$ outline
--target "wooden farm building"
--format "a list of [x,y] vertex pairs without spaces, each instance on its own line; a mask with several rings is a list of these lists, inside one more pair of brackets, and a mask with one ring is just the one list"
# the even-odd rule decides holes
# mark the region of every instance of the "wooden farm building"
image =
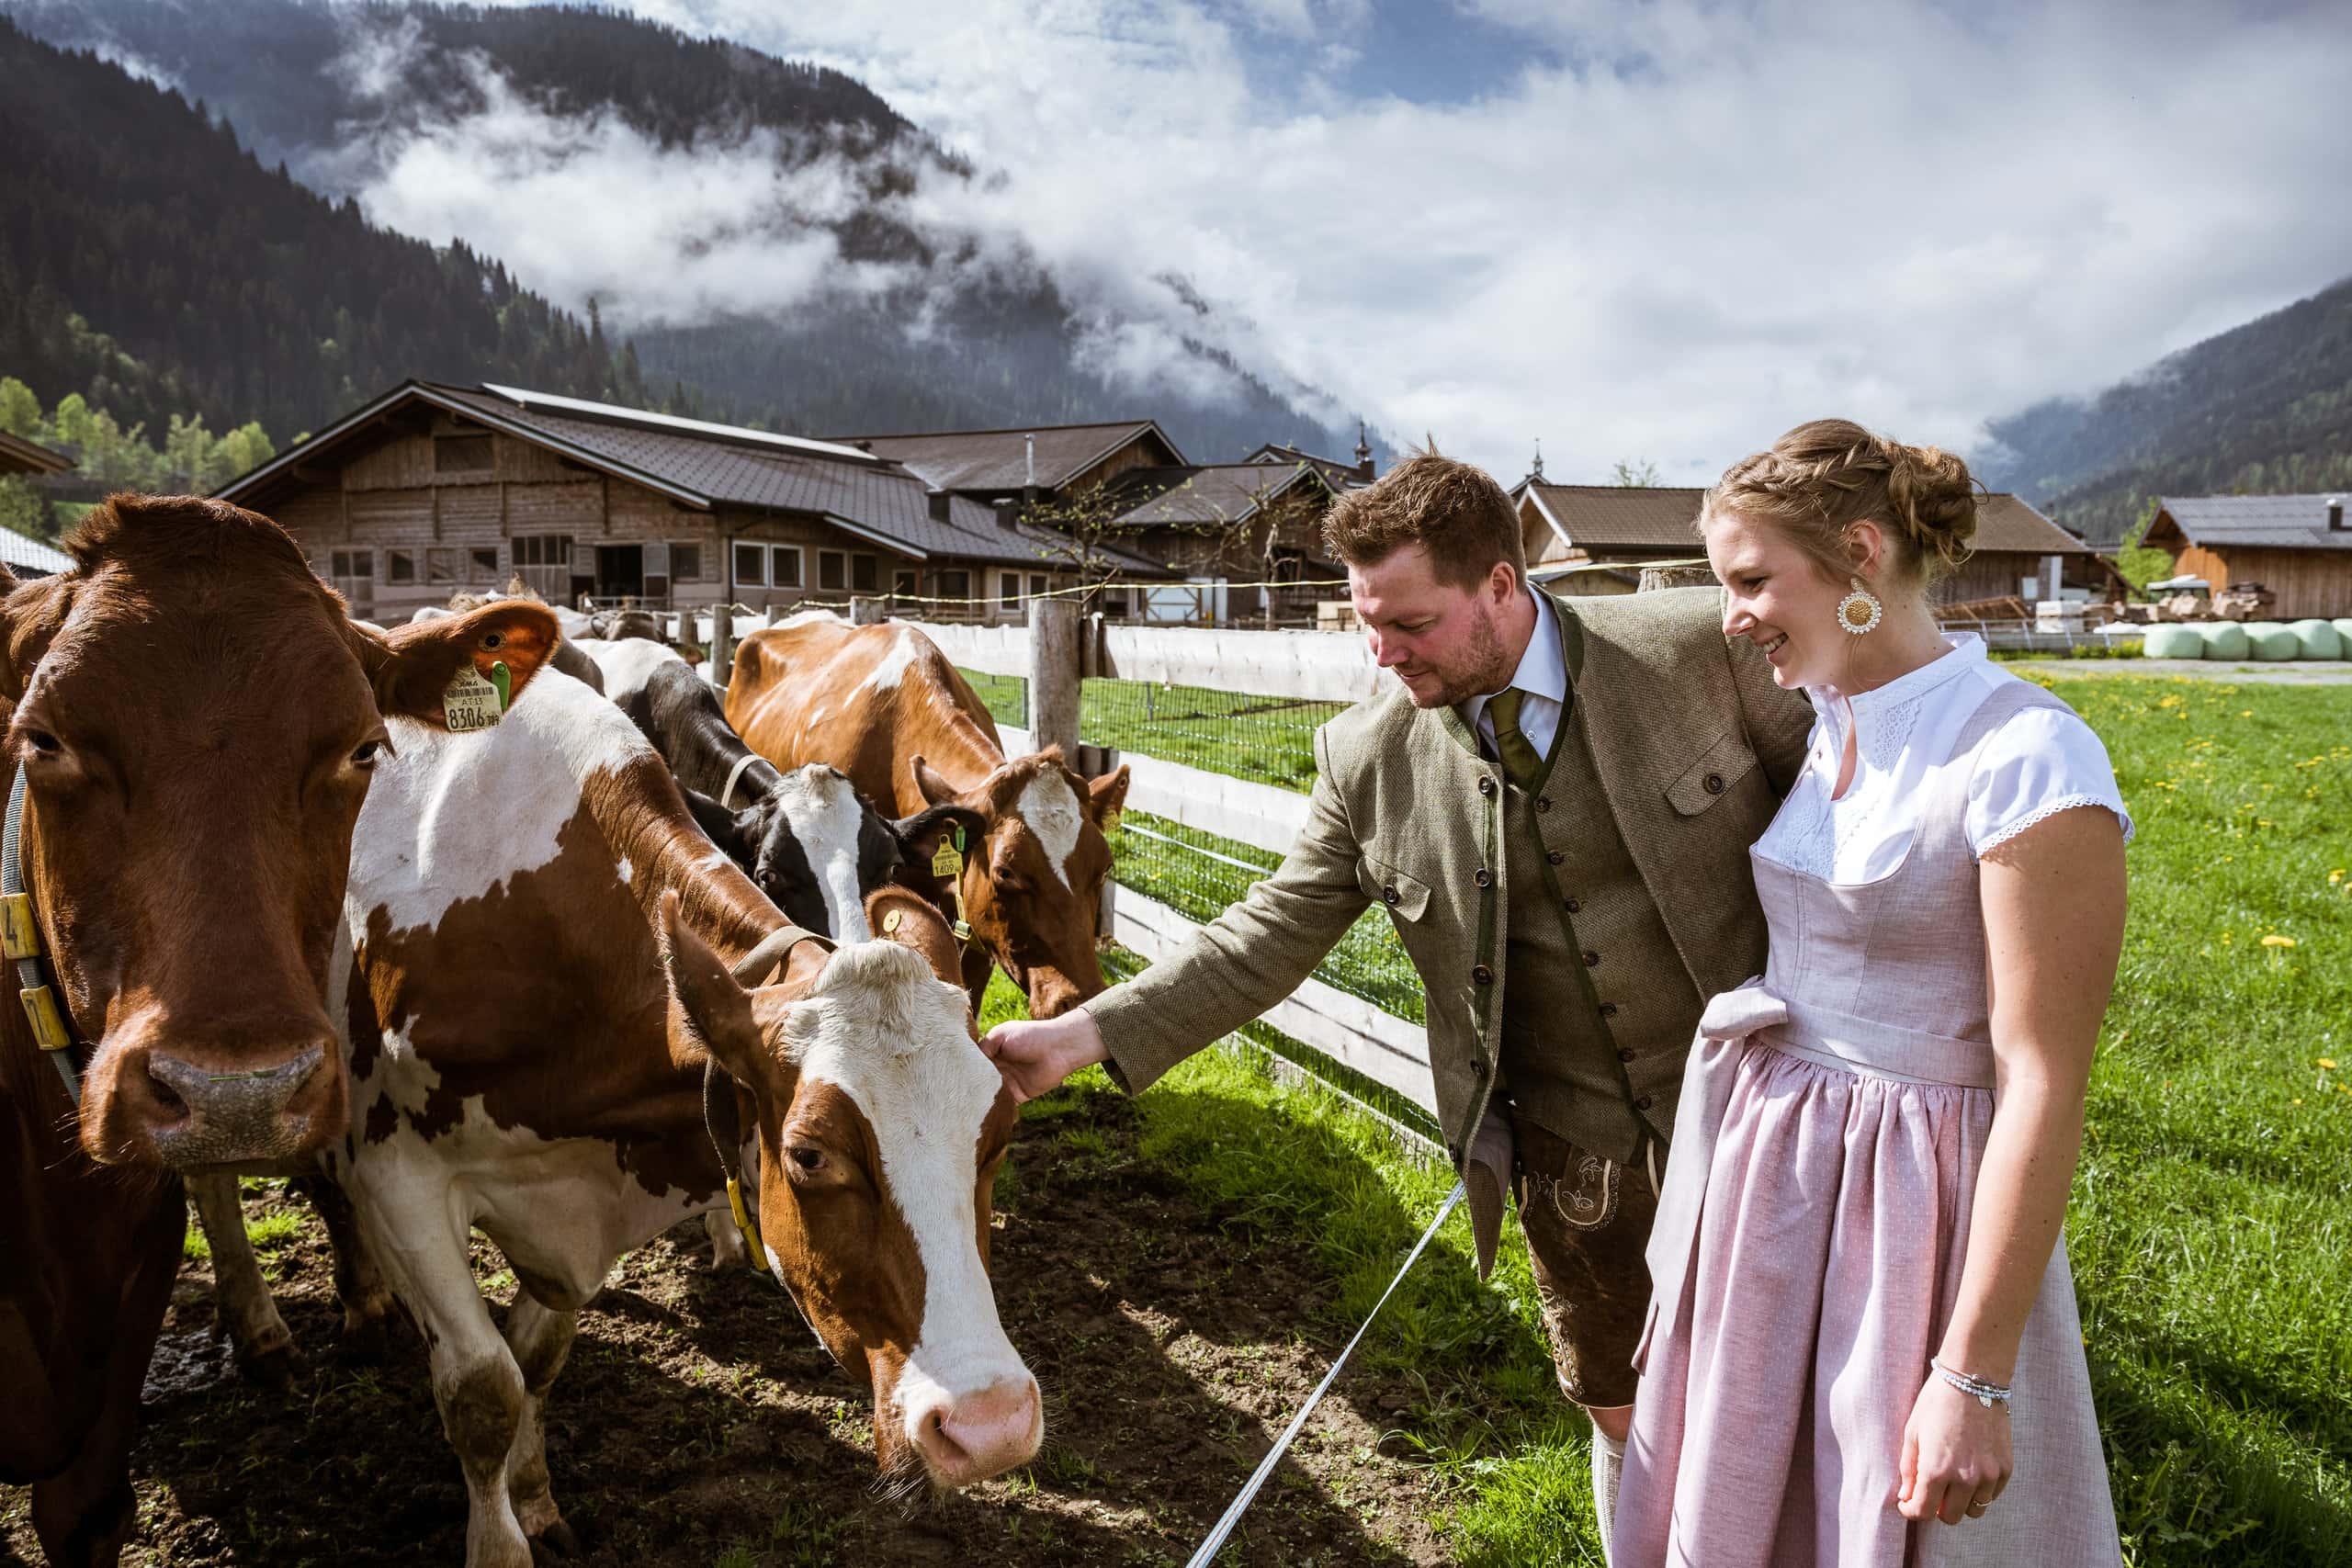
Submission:
[[[1705,491],[1698,488],[1551,484],[1533,475],[1514,490],[1531,575],[1544,577],[1548,570],[1597,562],[1606,569],[1565,572],[1549,580],[1557,592],[1621,593],[1634,592],[1642,567],[1661,561],[1703,558],[1705,549],[1695,527]],[[2053,581],[2068,589],[2104,592],[2111,573],[2093,549],[2011,493],[1987,495],[1979,510],[1975,553],[1937,590],[1940,602],[1953,604],[2006,596],[2033,600],[2055,597]]]
[[1153,420],[1139,419],[1097,423],[837,438],[839,442],[896,463],[933,487],[978,502],[1065,502],[1130,470],[1184,464],[1186,458]]
[[[1302,457],[1288,462],[1253,458],[1245,462],[1133,469],[1122,475],[1112,491],[1114,512],[1103,527],[1118,543],[1198,582],[1217,581],[1242,585],[1221,594],[1220,619],[1252,620],[1271,611],[1278,618],[1311,618],[1314,602],[1333,596],[1329,585],[1344,581],[1344,570],[1326,554],[1321,538],[1322,518],[1340,491],[1361,483],[1350,469]],[[1298,584],[1297,589],[1245,586],[1262,582]],[[1351,477],[1345,482],[1329,477],[1332,468]]]
[[2271,614],[2281,619],[2352,616],[2352,531],[2342,495],[2237,495],[2188,498],[2163,497],[2142,542],[2144,546],[2177,552],[2174,574],[2205,579],[2216,592],[2239,583],[2259,583],[2277,596]]
[[[688,420],[496,385],[461,386],[409,380],[222,489],[220,496],[270,515],[288,529],[358,614],[379,620],[403,620],[414,608],[520,576],[551,603],[630,599],[657,607],[690,608],[730,602],[756,609],[875,594],[971,601],[970,606],[924,605],[922,614],[1014,620],[1025,615],[1023,595],[1074,583],[1064,538],[924,479],[886,455],[859,447]],[[1161,575],[1140,557],[1121,560],[1136,575]]]
[[[19,581],[51,575],[72,568],[72,558],[47,544],[6,529],[0,529],[0,563]],[[74,458],[18,436],[0,431],[0,476],[27,476],[38,479],[66,472],[77,467]]]

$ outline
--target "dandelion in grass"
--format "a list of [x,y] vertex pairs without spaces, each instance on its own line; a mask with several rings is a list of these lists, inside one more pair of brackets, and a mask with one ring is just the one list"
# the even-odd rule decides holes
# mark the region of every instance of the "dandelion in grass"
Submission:
[[2291,949],[2297,945],[2296,939],[2274,933],[2262,937],[2262,945],[2267,948],[2281,949]]

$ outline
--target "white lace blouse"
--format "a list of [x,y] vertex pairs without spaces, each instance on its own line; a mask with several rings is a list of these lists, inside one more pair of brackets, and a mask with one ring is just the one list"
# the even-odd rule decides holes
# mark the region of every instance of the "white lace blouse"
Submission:
[[[1983,700],[2002,683],[2018,679],[1990,662],[1980,637],[1965,633],[1950,638],[1952,651],[1884,686],[1849,699],[1832,690],[1807,689],[1817,714],[1804,771],[1757,846],[1758,853],[1794,871],[1841,885],[1872,882],[1899,869],[1907,852],[1936,773],[1953,764],[1952,751],[1962,728]],[[2074,712],[2037,706],[2014,715],[1984,743],[1970,782],[1965,829],[1977,856],[2053,814],[2077,807],[2100,806],[2116,813],[2128,842],[2133,830],[2102,741]],[[1858,737],[1856,774],[1844,797],[1833,800],[1849,723]]]

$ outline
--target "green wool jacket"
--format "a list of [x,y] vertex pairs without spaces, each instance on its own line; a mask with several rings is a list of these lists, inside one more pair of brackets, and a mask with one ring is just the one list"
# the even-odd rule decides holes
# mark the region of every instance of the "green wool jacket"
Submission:
[[[1372,901],[1385,903],[1425,987],[1427,1034],[1439,1122],[1456,1168],[1491,1094],[1501,1047],[1508,911],[1502,777],[1453,707],[1418,709],[1400,686],[1354,705],[1317,731],[1309,818],[1282,865],[1175,954],[1086,1004],[1110,1052],[1109,1070],[1128,1091],[1140,1091],[1182,1059],[1256,1017],[1297,988]],[[1620,597],[1553,599],[1563,624],[1581,626],[1582,658],[1571,696],[1582,708],[1606,807],[1667,926],[1682,972],[1675,987],[1696,987],[1687,1042],[1704,999],[1762,971],[1767,939],[1747,855],[1800,771],[1814,714],[1802,694],[1780,689],[1752,644],[1722,637],[1720,590],[1688,587]],[[1687,1047],[1639,1063],[1630,1086],[1661,1132],[1668,1130]]]

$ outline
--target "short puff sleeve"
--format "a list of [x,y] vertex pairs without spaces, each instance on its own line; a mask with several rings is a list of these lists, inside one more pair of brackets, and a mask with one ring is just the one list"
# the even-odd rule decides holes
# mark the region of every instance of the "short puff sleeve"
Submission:
[[1969,842],[1977,858],[2053,814],[2081,807],[2102,807],[2115,813],[2128,844],[2135,828],[2121,798],[2106,749],[2097,734],[2071,709],[2037,705],[2010,716],[1984,743],[1976,760],[1964,821]]

